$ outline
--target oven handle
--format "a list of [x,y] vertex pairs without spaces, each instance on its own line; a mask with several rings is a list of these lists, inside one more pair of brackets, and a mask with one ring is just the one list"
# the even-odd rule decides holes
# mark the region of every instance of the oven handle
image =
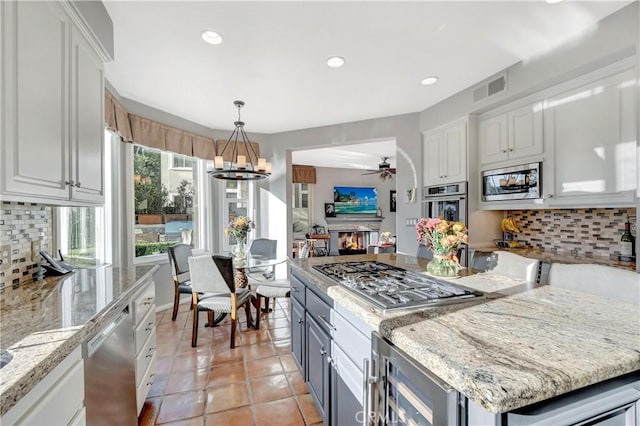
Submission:
[[428,196],[425,196],[423,200],[424,203],[436,202],[445,201],[458,201],[466,199],[466,193],[459,193],[461,194],[442,196],[436,196],[432,197]]
[[363,363],[363,400],[364,398],[363,405],[363,421],[362,426],[368,426],[372,423],[371,419],[373,407],[371,405],[371,391],[374,385],[378,380],[377,376],[371,374],[371,364],[376,365],[368,358],[364,358]]

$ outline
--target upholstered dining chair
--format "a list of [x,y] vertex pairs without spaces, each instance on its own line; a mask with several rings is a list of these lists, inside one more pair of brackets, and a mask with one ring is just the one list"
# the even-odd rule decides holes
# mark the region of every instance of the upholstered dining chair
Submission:
[[257,316],[255,325],[258,329],[262,312],[261,307],[261,301],[263,297],[265,300],[265,312],[269,312],[268,308],[269,304],[269,299],[273,297],[274,303],[274,310],[275,308],[275,298],[290,297],[291,285],[289,280],[283,279],[276,280],[272,280],[259,285],[255,290],[256,296],[256,306]]
[[433,254],[431,250],[427,246],[423,244],[419,244],[418,247],[416,254],[416,257],[425,259],[430,260],[433,258]]
[[[232,257],[207,255],[188,257],[191,276],[193,315],[192,347],[196,347],[198,330],[199,313],[203,311],[210,313],[216,312],[230,314],[231,320],[231,336],[230,347],[235,348],[235,334],[237,327],[237,310],[244,306],[247,319],[247,327],[250,327],[250,304],[251,294],[248,288],[235,289]],[[213,315],[209,314],[210,322]]]
[[540,260],[529,258],[512,253],[503,251],[495,251],[494,254],[497,258],[497,262],[495,267],[487,271],[487,273],[494,274],[504,275],[518,279],[524,280],[528,284],[532,284],[537,283]]
[[175,321],[177,316],[180,299],[180,294],[192,294],[192,289],[190,283],[190,279],[188,258],[192,256],[192,251],[190,246],[185,244],[178,244],[168,247],[167,251],[174,285],[174,302],[173,307],[172,320]]
[[633,271],[603,265],[591,264],[570,264],[552,263],[549,273],[549,285],[592,294],[614,300],[640,305],[640,274]]
[[[277,258],[277,240],[263,238],[259,238],[252,241],[249,250],[250,257],[267,259],[268,260]],[[275,275],[275,266],[271,266],[264,268],[257,267],[255,268],[250,268],[249,273],[249,279],[256,274],[261,274],[266,279],[273,279]]]

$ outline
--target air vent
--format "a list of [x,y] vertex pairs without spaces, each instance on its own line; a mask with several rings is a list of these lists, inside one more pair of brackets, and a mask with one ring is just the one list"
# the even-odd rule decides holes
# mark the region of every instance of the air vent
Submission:
[[502,92],[506,89],[506,73],[497,78],[488,82],[482,84],[473,90],[473,102],[476,103],[481,101],[487,98]]

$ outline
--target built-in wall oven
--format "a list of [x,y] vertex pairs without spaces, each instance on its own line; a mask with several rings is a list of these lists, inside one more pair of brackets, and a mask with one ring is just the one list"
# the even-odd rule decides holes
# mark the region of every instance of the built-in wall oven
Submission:
[[[424,187],[423,196],[423,217],[442,218],[448,221],[459,221],[467,225],[467,182],[460,182],[443,185],[431,186]],[[459,256],[460,262],[463,266],[467,266],[467,247],[462,247]]]
[[364,424],[378,426],[385,425],[446,425],[459,425],[463,423],[464,411],[460,393],[418,364],[404,352],[388,342],[378,332],[372,332],[372,361],[365,364],[366,371],[365,412],[371,413]]
[[482,201],[496,201],[526,199],[536,199],[541,197],[542,190],[541,183],[542,163],[537,162],[522,165],[491,170],[486,170],[481,172],[482,184]]

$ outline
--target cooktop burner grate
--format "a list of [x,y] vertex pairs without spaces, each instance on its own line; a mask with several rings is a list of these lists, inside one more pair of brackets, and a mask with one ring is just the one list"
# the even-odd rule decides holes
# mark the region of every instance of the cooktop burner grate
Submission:
[[331,263],[312,266],[318,271],[385,310],[414,308],[459,303],[483,296],[480,292],[472,291],[452,284],[446,281],[422,274],[382,263],[373,261]]

